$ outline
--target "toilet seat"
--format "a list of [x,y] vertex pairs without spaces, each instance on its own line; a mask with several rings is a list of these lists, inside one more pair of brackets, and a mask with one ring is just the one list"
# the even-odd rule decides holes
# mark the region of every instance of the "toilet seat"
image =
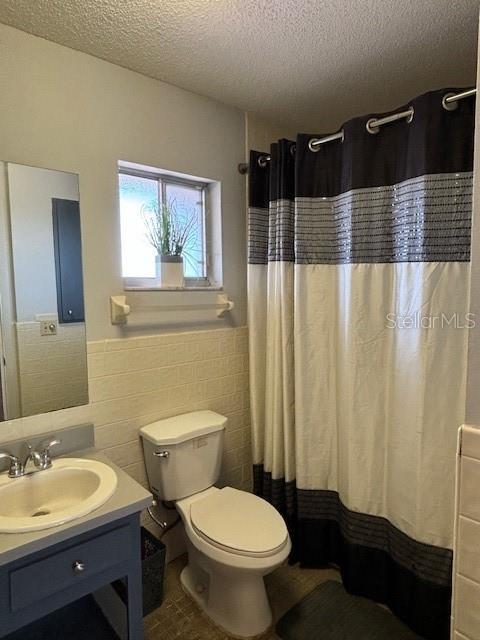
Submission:
[[250,493],[229,487],[225,487],[210,494],[203,499],[193,502],[190,508],[190,520],[193,528],[200,537],[210,544],[231,553],[253,557],[265,557],[273,555],[283,548],[289,541],[288,531],[283,519],[275,508],[263,499]]

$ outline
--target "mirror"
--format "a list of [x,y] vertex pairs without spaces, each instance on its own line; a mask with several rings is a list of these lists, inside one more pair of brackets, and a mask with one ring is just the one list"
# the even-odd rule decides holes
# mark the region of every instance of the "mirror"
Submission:
[[81,248],[79,182],[76,174],[0,161],[0,420],[10,420],[88,403],[88,387]]

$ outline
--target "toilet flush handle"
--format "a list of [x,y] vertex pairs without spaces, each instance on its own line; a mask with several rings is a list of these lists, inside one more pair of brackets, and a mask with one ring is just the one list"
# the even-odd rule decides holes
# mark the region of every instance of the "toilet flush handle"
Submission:
[[162,458],[169,458],[170,454],[170,452],[166,450],[161,450],[163,451],[154,451],[154,456]]

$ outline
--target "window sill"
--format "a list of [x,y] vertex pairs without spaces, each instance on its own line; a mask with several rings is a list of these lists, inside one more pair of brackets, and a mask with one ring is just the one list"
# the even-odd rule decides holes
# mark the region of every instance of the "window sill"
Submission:
[[195,286],[173,287],[151,286],[124,286],[124,291],[140,292],[153,291],[164,291],[168,292],[177,291],[183,292],[202,291],[210,291],[214,292],[223,291],[223,287],[219,286],[205,285],[207,286]]

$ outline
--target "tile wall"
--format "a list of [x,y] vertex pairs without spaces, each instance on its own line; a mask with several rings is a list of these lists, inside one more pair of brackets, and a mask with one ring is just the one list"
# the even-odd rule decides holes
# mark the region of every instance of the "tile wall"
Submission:
[[55,314],[51,319],[57,323],[57,335],[42,336],[40,332],[40,322],[16,322],[16,331],[18,351],[18,366],[22,415],[30,416],[54,410],[60,407],[71,407],[88,403],[87,361],[85,353],[85,323],[60,324]]
[[480,429],[464,425],[460,431],[459,446],[459,453],[457,457],[457,489],[455,535],[454,585],[452,632],[452,640],[480,640],[480,491]]
[[238,488],[247,489],[251,488],[251,461],[248,372],[248,340],[246,327],[176,333],[90,342],[87,344],[90,404],[4,422],[1,426],[3,442],[87,422],[94,422],[97,447],[142,484],[146,482],[138,433],[141,426],[162,418],[200,409],[210,409],[228,416],[223,459],[222,481]]
[[14,440],[84,422],[94,422],[97,447],[142,484],[146,483],[138,432],[141,426],[162,418],[200,409],[210,409],[228,416],[223,460],[222,481],[238,488],[247,489],[251,488],[251,467],[248,368],[248,340],[246,327],[197,331],[89,342],[87,346],[90,404],[10,421],[2,423],[2,441]]
[[158,419],[200,409],[211,409],[228,417],[222,468],[222,482],[238,488],[249,489],[251,484],[250,424],[249,419],[247,333],[245,328],[238,328],[102,341],[89,343],[88,348],[89,391],[97,447],[142,484],[146,484],[142,454],[138,433],[140,427]]

